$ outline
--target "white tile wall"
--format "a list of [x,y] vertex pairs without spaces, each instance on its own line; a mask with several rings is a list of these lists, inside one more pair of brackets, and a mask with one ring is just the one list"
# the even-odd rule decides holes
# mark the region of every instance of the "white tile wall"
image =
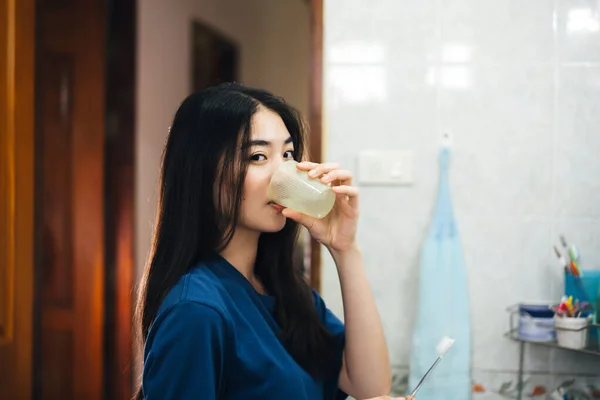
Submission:
[[461,43],[473,48],[473,61],[479,63],[520,64],[550,62],[554,59],[554,44],[553,17],[555,9],[555,3],[551,0],[482,0],[472,1],[463,0],[459,1],[439,1],[440,17],[440,43],[442,47],[452,43]]
[[600,38],[600,22],[597,15],[598,5],[596,0],[559,0],[556,13],[557,17],[558,56],[562,62],[579,63],[600,62],[600,48],[598,45]]
[[[467,263],[472,319],[474,373],[502,373],[511,376],[518,366],[518,346],[502,337],[508,326],[505,308],[519,301],[556,299],[562,292],[561,273],[550,250],[561,233],[580,247],[586,268],[600,268],[600,2],[593,0],[372,0],[325,0],[325,85],[326,157],[354,169],[358,150],[381,149],[413,150],[415,185],[407,187],[361,187],[361,215],[359,239],[364,250],[367,273],[380,310],[394,366],[401,369],[408,367],[411,332],[413,328],[420,247],[426,234],[436,196],[438,177],[437,152],[441,131],[452,131],[454,142],[450,177],[455,212]],[[600,361],[559,351],[527,350],[525,370],[547,374],[600,373]],[[341,296],[334,266],[326,253],[324,257],[323,293],[331,309],[342,316]]]

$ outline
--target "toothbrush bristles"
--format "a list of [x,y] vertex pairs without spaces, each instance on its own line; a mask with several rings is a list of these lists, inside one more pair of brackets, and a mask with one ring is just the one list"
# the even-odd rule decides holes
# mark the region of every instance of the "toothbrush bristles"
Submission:
[[440,356],[444,356],[449,349],[454,344],[455,340],[446,336],[441,339],[436,348],[437,351]]

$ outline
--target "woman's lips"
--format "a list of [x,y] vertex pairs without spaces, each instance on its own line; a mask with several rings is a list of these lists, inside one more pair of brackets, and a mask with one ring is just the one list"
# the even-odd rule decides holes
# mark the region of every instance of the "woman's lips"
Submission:
[[285,207],[275,203],[271,202],[268,204],[277,210],[277,211],[281,212]]

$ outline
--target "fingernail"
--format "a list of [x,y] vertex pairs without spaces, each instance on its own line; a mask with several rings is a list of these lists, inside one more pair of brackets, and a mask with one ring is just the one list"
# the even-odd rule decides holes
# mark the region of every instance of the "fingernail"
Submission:
[[316,171],[315,170],[312,170],[309,172],[309,176],[314,177],[316,175]]
[[324,176],[320,179],[324,182],[329,182],[330,178],[330,176],[326,175]]

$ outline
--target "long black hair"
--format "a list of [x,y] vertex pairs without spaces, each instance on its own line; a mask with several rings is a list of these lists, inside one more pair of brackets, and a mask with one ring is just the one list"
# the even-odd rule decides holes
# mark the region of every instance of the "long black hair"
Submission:
[[[239,219],[243,186],[247,169],[252,116],[262,107],[277,113],[282,119],[293,140],[296,160],[302,160],[305,145],[306,127],[299,113],[282,99],[264,90],[248,88],[232,82],[204,89],[187,97],[176,112],[163,153],[158,206],[152,249],[139,289],[136,318],[143,345],[162,301],[169,291],[190,268],[225,248],[231,239]],[[331,373],[335,348],[333,339],[320,321],[309,286],[302,274],[293,264],[293,249],[298,236],[298,225],[288,218],[282,231],[274,233],[262,233],[259,240],[255,269],[255,273],[269,294],[275,297],[276,303],[274,313],[288,351],[298,364],[315,378],[324,378]],[[136,398],[143,398],[140,389]]]

